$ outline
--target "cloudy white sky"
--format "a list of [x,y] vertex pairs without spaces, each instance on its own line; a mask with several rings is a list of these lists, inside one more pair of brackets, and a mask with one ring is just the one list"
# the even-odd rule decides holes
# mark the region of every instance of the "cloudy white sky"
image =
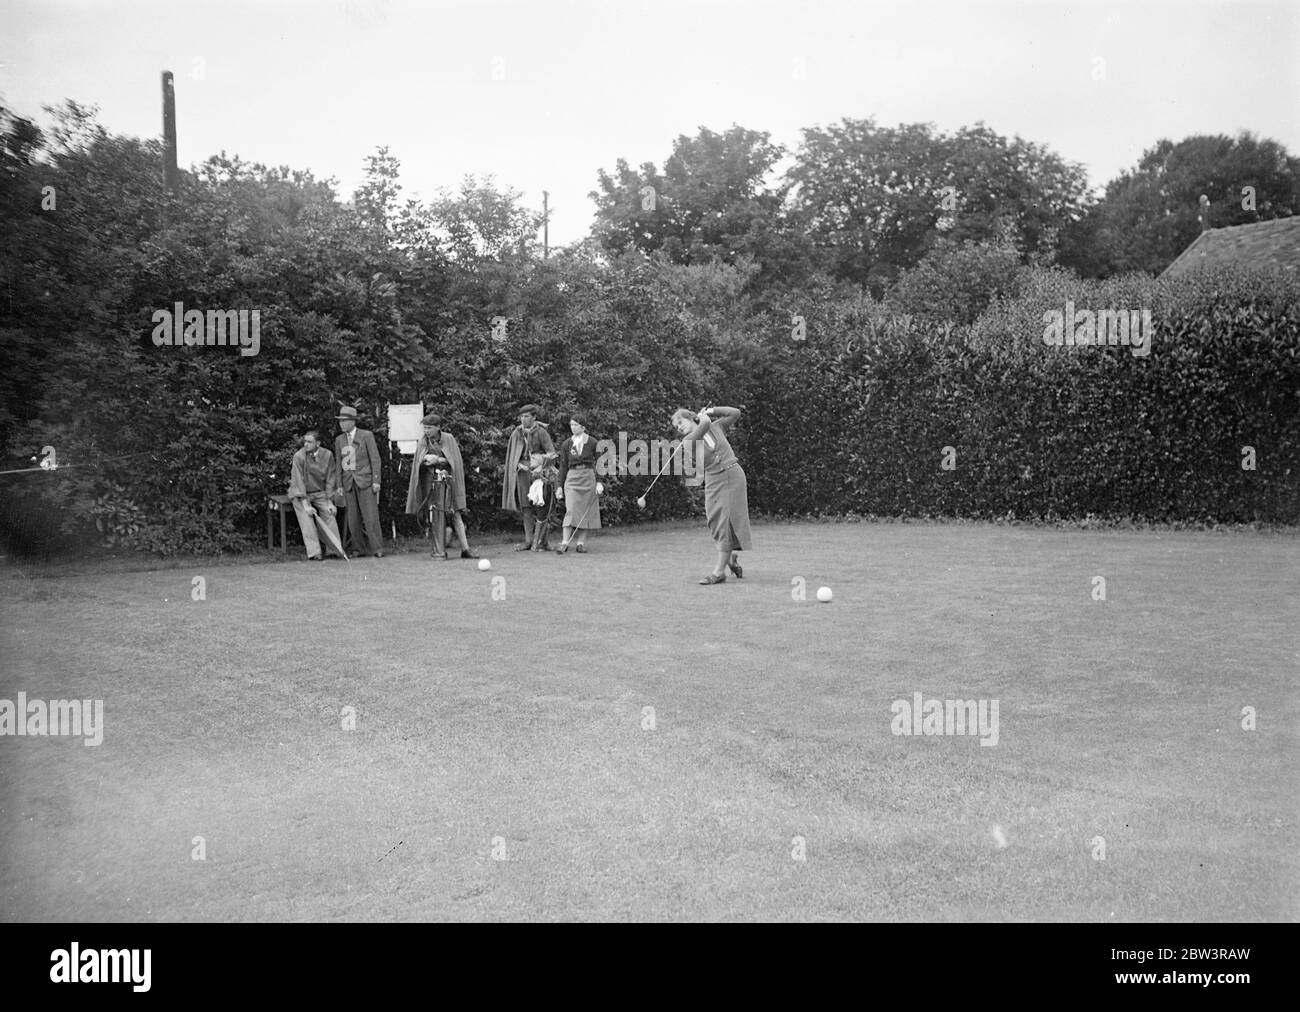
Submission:
[[100,107],[102,123],[112,131],[143,136],[160,134],[160,71],[176,74],[180,162],[186,167],[220,151],[336,177],[345,196],[360,181],[364,156],[384,144],[401,160],[405,191],[426,198],[470,172],[492,174],[540,209],[543,189],[551,193],[553,244],[579,239],[589,230],[597,168],[664,160],[676,135],[738,123],[794,147],[803,127],[872,115],[882,124],[925,121],[947,130],[983,120],[1004,135],[1020,134],[1086,166],[1093,186],[1101,186],[1160,138],[1251,130],[1300,153],[1300,0],[1273,2],[988,3],[983,0],[907,3],[866,0],[485,0],[419,3],[402,0],[264,0],[260,2],[0,0],[0,99],[10,108],[44,122],[41,106],[70,98]]

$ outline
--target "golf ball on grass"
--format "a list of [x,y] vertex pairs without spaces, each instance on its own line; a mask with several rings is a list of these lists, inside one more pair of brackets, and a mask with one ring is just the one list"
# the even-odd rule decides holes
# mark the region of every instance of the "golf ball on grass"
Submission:
[[487,571],[491,569],[491,564],[489,560],[485,559],[481,559],[478,563],[478,569],[481,571]]
[[832,601],[833,595],[831,590],[828,586],[823,586],[818,589],[816,596],[819,602],[828,603]]

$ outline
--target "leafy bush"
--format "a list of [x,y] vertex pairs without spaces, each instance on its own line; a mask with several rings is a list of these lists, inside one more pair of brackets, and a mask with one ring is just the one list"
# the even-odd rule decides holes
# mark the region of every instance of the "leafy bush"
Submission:
[[[752,507],[772,514],[1059,518],[1296,522],[1300,468],[1300,282],[1277,273],[1196,275],[1165,282],[1140,275],[1090,283],[1060,269],[1021,266],[1006,245],[942,245],[902,276],[884,303],[848,283],[813,271],[804,284],[755,287],[756,261],[675,263],[634,250],[618,257],[581,245],[541,260],[521,238],[531,220],[513,197],[476,186],[431,207],[398,202],[397,161],[381,152],[352,204],[309,174],[213,157],[169,195],[157,177],[158,144],[110,136],[71,106],[52,146],[26,128],[7,131],[0,200],[11,241],[0,253],[12,289],[0,303],[0,338],[8,366],[0,381],[0,438],[21,465],[49,443],[66,469],[3,479],[0,508],[9,547],[40,552],[95,543],[162,553],[247,551],[263,538],[265,495],[284,491],[300,433],[314,427],[332,439],[337,404],[357,404],[385,456],[381,523],[411,534],[418,524],[403,513],[408,465],[391,456],[383,431],[387,403],[421,402],[442,414],[465,454],[471,525],[514,526],[498,507],[506,441],[521,403],[542,403],[557,439],[566,435],[567,408],[582,407],[594,438],[666,438],[672,409],[727,402],[747,408],[733,439],[749,474]],[[190,309],[257,308],[262,323],[260,354],[152,344],[152,312],[182,302]],[[1045,346],[1044,312],[1077,307],[1149,309],[1157,338],[1148,358],[1123,349]],[[602,508],[608,522],[698,515],[699,493],[663,480],[645,512],[634,507],[649,478],[611,477]],[[58,213],[39,210],[42,186],[61,193]],[[1245,446],[1254,447],[1256,470],[1241,469]],[[945,446],[955,449],[956,469],[941,468]],[[438,246],[439,228],[461,239]]]
[[[1119,518],[1172,521],[1296,523],[1300,509],[1300,282],[1281,273],[1236,271],[1164,281],[1141,277],[1087,283],[1061,270],[1032,271],[1020,296],[995,302],[971,328],[950,332],[900,316],[891,328],[870,314],[833,323],[834,339],[772,348],[770,359],[750,370],[761,393],[750,426],[749,457],[759,480],[750,500],[769,512],[1043,519]],[[1078,309],[1149,309],[1156,335],[1148,358],[1121,347],[1054,347],[1043,344],[1045,311],[1064,308],[1067,299]],[[942,469],[944,446],[956,450],[956,469]],[[1243,469],[1248,447],[1254,448],[1254,470]]]

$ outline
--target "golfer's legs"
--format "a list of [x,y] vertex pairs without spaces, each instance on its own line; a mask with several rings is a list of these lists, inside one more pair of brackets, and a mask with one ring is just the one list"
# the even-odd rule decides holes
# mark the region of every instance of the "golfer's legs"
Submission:
[[307,512],[307,500],[293,499],[293,505],[295,513],[302,535],[308,557],[321,555],[321,548],[315,525],[315,521]]

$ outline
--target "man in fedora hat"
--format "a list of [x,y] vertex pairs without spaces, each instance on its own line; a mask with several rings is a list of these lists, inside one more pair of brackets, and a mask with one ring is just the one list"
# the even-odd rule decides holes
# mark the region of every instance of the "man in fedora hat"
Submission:
[[378,501],[381,488],[382,465],[373,432],[357,428],[358,413],[355,407],[343,406],[336,418],[342,433],[335,439],[335,456],[339,463],[342,493],[345,501],[347,539],[353,551],[358,551],[364,538],[368,553],[378,558],[383,557]]
[[508,443],[502,489],[501,508],[523,515],[524,542],[516,547],[516,551],[536,550],[549,551],[548,532],[540,531],[540,538],[536,538],[537,508],[528,496],[530,485],[541,476],[543,468],[557,458],[552,439],[545,425],[537,420],[542,410],[535,404],[526,404],[520,410],[520,424],[512,430]]
[[422,419],[424,432],[416,446],[405,509],[406,514],[421,514],[426,510],[432,510],[433,559],[447,559],[447,554],[444,542],[447,514],[450,513],[461,547],[461,558],[474,559],[480,557],[470,549],[461,512],[466,509],[465,473],[462,457],[455,437],[441,429],[441,416],[431,412]]

